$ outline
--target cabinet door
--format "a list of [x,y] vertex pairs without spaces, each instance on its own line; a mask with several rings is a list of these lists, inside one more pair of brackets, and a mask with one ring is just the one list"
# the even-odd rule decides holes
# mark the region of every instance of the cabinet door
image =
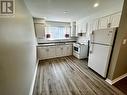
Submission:
[[60,45],[59,45],[57,46],[56,47],[56,51],[55,49],[56,53],[56,57],[62,57],[62,49]]
[[85,21],[82,25],[81,30],[82,33],[86,33],[87,32],[87,28],[89,27],[87,27],[88,25],[87,21],[86,23]]
[[48,59],[48,54],[49,50],[48,47],[38,47],[38,56],[40,60],[47,59]]
[[71,22],[71,37],[77,36],[76,35],[76,22]]
[[68,56],[72,55],[72,45],[66,45],[66,49],[65,53],[66,51],[66,56]]
[[97,30],[98,29],[99,19],[94,19],[92,22],[92,31]]
[[76,38],[78,35],[78,25],[76,23]]
[[82,25],[81,24],[77,24],[76,28],[76,32],[79,33],[83,32],[82,31],[81,27],[82,29]]
[[61,49],[62,56],[66,56],[67,48],[66,50],[66,45],[61,45],[61,47],[62,51]]
[[92,21],[90,21],[89,20],[88,25],[87,31],[89,34],[92,33]]
[[103,17],[99,19],[99,29],[103,29],[108,28],[109,20],[110,20],[110,16],[105,16],[107,17]]
[[114,27],[119,27],[119,24],[121,16],[121,12],[111,15],[110,21],[112,29]]
[[55,52],[56,46],[49,46],[48,49],[49,47],[48,58],[55,58],[56,56]]
[[45,28],[43,24],[41,23],[36,23],[34,24],[35,26],[36,37],[38,38],[44,38],[45,36]]

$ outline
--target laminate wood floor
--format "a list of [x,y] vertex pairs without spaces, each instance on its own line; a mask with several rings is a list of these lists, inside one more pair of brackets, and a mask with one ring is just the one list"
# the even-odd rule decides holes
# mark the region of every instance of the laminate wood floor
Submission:
[[112,86],[107,83],[99,76],[95,74],[92,70],[88,68],[87,63],[87,61],[83,60],[79,60],[76,58],[72,56],[70,56],[68,57],[58,58],[46,60],[40,61],[39,64],[36,80],[34,90],[33,95],[124,95],[123,93],[113,86]]
[[127,95],[127,77],[123,78],[123,79],[119,81],[114,84],[113,85],[119,89]]

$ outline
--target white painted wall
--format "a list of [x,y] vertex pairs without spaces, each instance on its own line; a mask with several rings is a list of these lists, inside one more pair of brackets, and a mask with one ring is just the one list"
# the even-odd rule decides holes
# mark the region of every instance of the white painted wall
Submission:
[[36,43],[34,30],[32,18],[27,9],[25,5],[23,0],[15,0],[16,8],[16,14],[14,18],[0,18],[0,95],[29,95],[29,93],[31,86],[35,70],[36,64]]
[[63,22],[51,21],[46,21],[46,26],[61,26],[61,27],[63,26],[66,27],[64,26],[69,27],[71,26],[70,22]]

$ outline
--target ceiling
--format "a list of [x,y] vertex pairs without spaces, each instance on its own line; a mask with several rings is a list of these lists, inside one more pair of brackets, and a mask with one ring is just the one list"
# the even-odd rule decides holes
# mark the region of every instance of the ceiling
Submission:
[[[82,18],[93,14],[97,12],[106,10],[107,9],[111,10],[114,9],[121,9],[121,8],[123,4],[123,0],[24,0],[27,6],[33,17],[41,18],[45,18],[46,20],[57,21],[63,21],[65,22],[74,21]],[[93,7],[94,3],[96,3],[97,1],[100,5],[99,6],[95,8]],[[64,13],[65,12],[67,13]]]

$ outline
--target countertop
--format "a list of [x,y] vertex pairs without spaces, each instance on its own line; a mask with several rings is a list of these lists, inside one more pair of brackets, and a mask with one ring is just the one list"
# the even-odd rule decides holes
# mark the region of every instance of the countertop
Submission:
[[77,40],[77,38],[69,38],[67,39],[53,39],[55,40],[51,39],[37,39],[38,44],[43,44],[56,43],[61,43],[72,42],[76,42]]
[[36,46],[38,47],[51,46],[52,46],[65,45],[72,45],[74,43],[72,42],[59,42],[55,43],[40,43]]
[[56,40],[48,39],[37,39],[38,44],[37,47],[48,46],[52,46],[63,45],[67,45],[75,43],[77,39],[75,38],[71,38],[67,39],[54,39]]

